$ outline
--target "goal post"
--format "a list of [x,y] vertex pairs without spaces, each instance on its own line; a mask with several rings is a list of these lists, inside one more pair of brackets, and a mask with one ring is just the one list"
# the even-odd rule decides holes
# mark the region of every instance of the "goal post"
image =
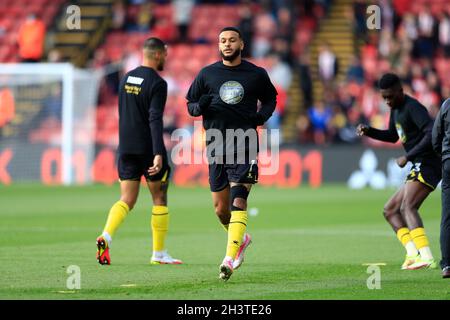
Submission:
[[[10,159],[0,167],[0,183],[7,184],[13,182],[41,182],[51,184],[84,184],[92,181],[90,170],[94,158],[95,144],[96,107],[100,75],[90,70],[77,69],[71,63],[26,63],[12,64],[0,64],[0,156],[6,152]],[[10,116],[6,117],[8,111]]]

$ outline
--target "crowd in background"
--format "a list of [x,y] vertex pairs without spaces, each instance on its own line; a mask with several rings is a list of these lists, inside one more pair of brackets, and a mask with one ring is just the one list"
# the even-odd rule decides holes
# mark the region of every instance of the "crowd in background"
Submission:
[[[403,80],[405,92],[419,99],[434,117],[443,100],[450,95],[450,83],[438,70],[442,63],[448,64],[450,56],[450,4],[437,14],[425,6],[416,12],[409,12],[406,0],[378,0],[381,11],[381,30],[371,31],[366,26],[368,1],[354,0],[347,14],[354,31],[355,49],[348,68],[344,69],[332,46],[324,42],[319,49],[317,74],[312,73],[310,53],[307,46],[299,48],[297,38],[300,29],[309,28],[312,34],[317,31],[322,21],[326,18],[332,4],[332,0],[263,0],[259,1],[241,0],[229,0],[222,3],[239,5],[239,27],[242,32],[245,45],[243,56],[266,68],[279,93],[277,110],[267,124],[268,128],[282,128],[287,108],[299,108],[299,115],[295,124],[298,132],[296,141],[302,143],[326,144],[331,143],[355,143],[360,141],[355,134],[355,128],[358,123],[364,123],[381,128],[388,124],[389,111],[377,91],[377,81],[383,72],[396,72]],[[133,34],[148,33],[160,37],[171,45],[180,44],[209,43],[206,38],[188,36],[193,7],[200,4],[217,3],[219,1],[169,0],[130,0],[115,2],[113,17],[113,30]],[[166,126],[171,130],[180,127],[190,127],[192,119],[183,116],[176,110],[184,108],[184,95],[180,89],[180,97],[169,97],[165,121]],[[117,94],[118,80],[122,74],[140,64],[139,47],[133,51],[126,51],[122,60],[122,70],[108,75],[105,83],[109,89],[106,94]],[[153,6],[170,3],[173,7],[174,24],[164,19],[156,19],[151,10]],[[184,79],[168,74],[169,95],[178,89],[187,87],[192,79]],[[298,106],[289,103],[289,91],[294,84],[293,79],[296,75],[299,80],[295,84],[302,97],[302,104]],[[313,79],[319,79],[323,86],[323,98],[319,100],[314,99],[313,88]],[[110,62],[103,52],[98,50],[90,66],[103,65]],[[345,77],[337,79],[340,72]]]

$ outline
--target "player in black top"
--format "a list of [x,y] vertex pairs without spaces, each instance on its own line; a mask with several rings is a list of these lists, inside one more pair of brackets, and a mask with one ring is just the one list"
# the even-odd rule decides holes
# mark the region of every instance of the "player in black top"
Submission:
[[450,160],[450,99],[446,99],[441,106],[433,126],[432,137],[432,144],[434,149],[437,154],[441,155],[442,167],[442,188],[441,199],[442,211],[440,229],[440,246],[442,258],[440,262],[443,278],[450,278]]
[[400,80],[397,75],[390,73],[383,75],[379,82],[382,97],[391,110],[390,115],[389,128],[385,130],[380,130],[361,124],[356,128],[359,136],[365,135],[374,139],[394,143],[400,139],[407,154],[396,159],[397,163],[402,169],[408,162],[412,162],[412,169],[407,177],[406,182],[392,197],[386,204],[384,208],[384,216],[395,232],[398,238],[405,247],[407,252],[405,261],[402,265],[402,269],[436,268],[436,263],[433,258],[418,209],[429,194],[438,184],[441,178],[441,169],[440,160],[433,151],[431,143],[431,134],[433,122],[426,108],[415,99],[407,95],[403,91]]
[[[252,240],[250,235],[245,233],[247,221],[247,200],[252,184],[257,182],[258,171],[256,155],[258,148],[256,127],[264,124],[271,116],[276,106],[276,90],[272,84],[265,70],[247,61],[241,59],[241,52],[244,46],[240,31],[233,27],[226,27],[219,33],[219,49],[222,60],[202,69],[193,82],[186,96],[189,114],[195,117],[202,116],[207,139],[214,136],[207,144],[207,151],[211,156],[209,160],[209,182],[216,214],[228,233],[228,239],[226,255],[220,267],[219,277],[224,280],[228,280],[234,270],[240,267],[244,257],[244,252]],[[227,130],[235,132],[238,143],[234,142],[235,137],[227,135]],[[261,106],[258,111],[257,104],[260,100]],[[217,139],[217,133],[221,134],[221,139]],[[250,139],[242,139],[245,134]]]
[[163,140],[163,114],[167,96],[167,82],[161,78],[157,72],[163,70],[167,53],[166,45],[159,38],[150,38],[145,41],[143,49],[143,64],[127,73],[120,82],[119,93],[119,135],[118,158],[118,170],[120,181],[121,199],[112,206],[102,235],[97,238],[97,259],[100,264],[110,264],[109,248],[114,234],[129,212],[134,206],[137,200],[142,176],[146,178],[148,187],[152,196],[153,204],[151,221],[153,240],[153,254],[151,260],[151,264],[181,264],[180,260],[172,258],[165,249],[164,244],[168,228],[169,214],[168,216],[167,198],[168,180],[170,173],[166,151]]

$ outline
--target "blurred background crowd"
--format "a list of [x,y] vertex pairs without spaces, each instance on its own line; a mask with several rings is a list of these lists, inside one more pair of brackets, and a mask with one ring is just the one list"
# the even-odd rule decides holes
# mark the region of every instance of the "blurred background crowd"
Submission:
[[[390,71],[397,73],[403,81],[405,92],[419,99],[428,109],[431,115],[435,116],[442,102],[450,96],[450,2],[443,0],[378,0],[238,0],[218,1],[196,0],[87,0],[69,3],[63,0],[53,1],[4,0],[0,6],[0,62],[36,61],[61,62],[70,61],[80,67],[98,70],[105,74],[98,93],[96,143],[114,146],[117,142],[117,90],[120,77],[141,63],[141,49],[143,41],[150,36],[159,37],[169,44],[167,64],[162,76],[168,81],[169,94],[164,120],[167,134],[178,128],[193,130],[193,120],[186,111],[185,94],[194,77],[203,66],[218,60],[218,31],[225,26],[237,26],[241,29],[245,45],[243,56],[252,62],[266,68],[279,93],[277,109],[266,126],[272,129],[280,129],[282,142],[320,145],[361,143],[355,134],[355,127],[359,122],[382,128],[388,124],[389,111],[377,91],[377,81],[382,73]],[[69,4],[81,5],[81,14],[88,12],[93,21],[96,17],[98,24],[89,31],[82,44],[72,45],[83,33],[67,29],[62,22]],[[373,12],[380,15],[371,17],[380,28],[373,28],[367,23]],[[89,28],[88,20],[81,20],[81,31]],[[106,8],[104,15],[93,9],[99,6]],[[377,5],[374,11],[367,11],[368,5]],[[20,5],[22,10],[14,10]]]

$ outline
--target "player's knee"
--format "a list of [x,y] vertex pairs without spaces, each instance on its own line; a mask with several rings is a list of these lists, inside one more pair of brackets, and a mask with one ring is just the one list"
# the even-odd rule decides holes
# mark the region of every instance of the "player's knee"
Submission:
[[154,205],[164,206],[167,205],[167,198],[166,193],[162,192],[157,192],[159,193],[153,193],[152,196],[152,200]]
[[137,199],[133,197],[128,197],[124,196],[126,197],[121,197],[121,201],[125,202],[128,206],[130,211],[134,208]]
[[159,206],[166,206],[167,204],[166,198],[164,197],[153,197],[153,204]]
[[395,211],[391,206],[387,205],[383,208],[383,216],[387,219],[393,215],[397,213]]
[[230,191],[231,199],[231,211],[237,211],[246,210],[247,206],[247,200],[249,192],[245,186],[241,185],[238,185],[231,187]]
[[232,209],[235,210],[246,210],[247,208],[247,201],[245,199],[239,198],[235,198],[233,201],[232,205]]
[[229,209],[227,205],[227,204],[220,202],[214,204],[215,210],[216,215],[220,218],[221,216],[225,216],[229,214]]
[[231,214],[230,212],[227,204],[220,202],[214,204],[215,210],[215,212],[218,218],[223,225],[225,225],[229,224],[231,216]]
[[407,214],[412,211],[416,209],[414,203],[408,199],[405,199],[402,203],[401,208],[400,206],[400,210],[402,214],[402,215]]
[[157,191],[153,191],[151,192],[152,200],[154,205],[165,206],[167,205],[167,192],[164,190],[159,190]]

